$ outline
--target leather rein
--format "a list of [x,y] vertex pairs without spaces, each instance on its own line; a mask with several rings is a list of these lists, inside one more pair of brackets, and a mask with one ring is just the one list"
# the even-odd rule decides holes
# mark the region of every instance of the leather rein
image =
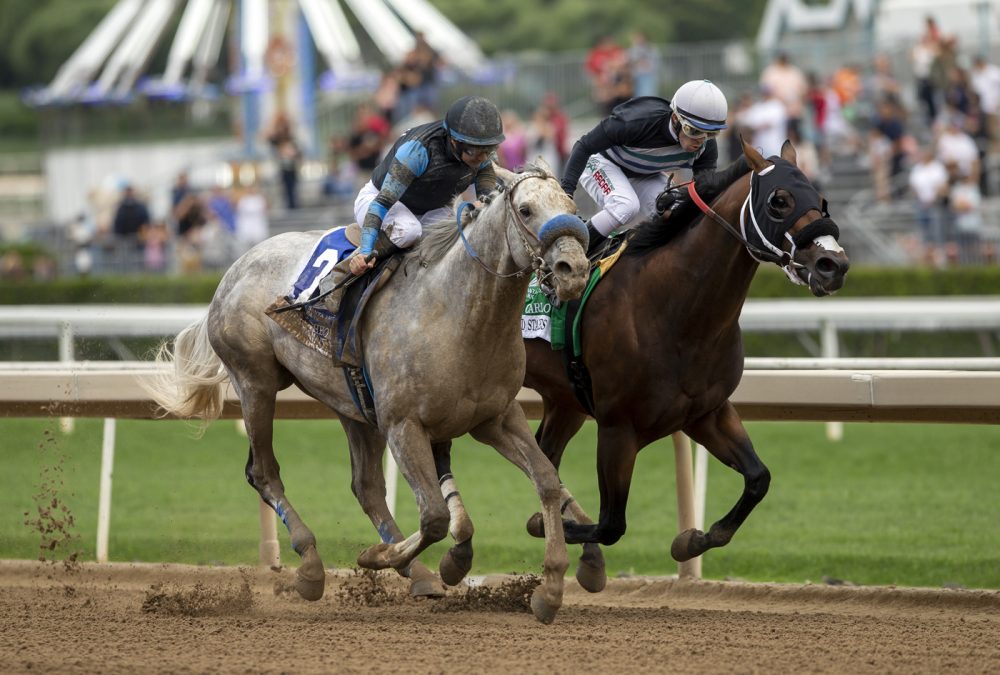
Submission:
[[[508,186],[499,186],[497,191],[504,192],[504,199],[507,212],[518,226],[517,233],[522,244],[529,257],[530,261],[526,266],[514,272],[505,274],[497,272],[484,263],[478,254],[472,247],[465,236],[462,221],[462,215],[465,209],[473,206],[471,202],[462,202],[456,212],[456,224],[459,236],[469,256],[493,276],[500,278],[522,277],[528,270],[536,270],[544,267],[544,260],[535,250],[530,243],[529,238],[540,244],[541,241],[536,233],[530,230],[514,205],[513,198],[516,187],[528,179],[537,178],[545,180],[552,177],[547,174],[540,172],[527,172],[518,175]],[[505,230],[505,236],[509,250],[514,251],[509,239],[509,231]]]
[[[720,215],[705,202],[696,191],[694,180],[687,182],[687,190],[689,195],[702,212],[720,225],[743,245],[753,257],[759,260],[772,262],[781,267],[793,267],[804,268],[805,266],[795,261],[789,253],[783,251],[783,255],[779,257],[771,251],[764,250],[754,245],[747,240],[740,231]],[[745,202],[739,211],[750,208],[749,202]]]

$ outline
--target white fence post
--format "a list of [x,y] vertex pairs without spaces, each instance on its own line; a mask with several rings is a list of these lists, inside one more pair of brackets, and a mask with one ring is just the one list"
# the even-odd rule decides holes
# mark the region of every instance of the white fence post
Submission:
[[268,504],[258,497],[260,529],[259,560],[261,566],[275,568],[280,567],[280,547],[277,537],[277,525],[276,514]]
[[[72,324],[68,321],[62,321],[59,325],[59,358],[61,362],[69,363],[75,361],[74,346],[74,332]],[[74,419],[69,417],[64,417],[60,419],[60,429],[65,434],[73,433],[74,428]]]
[[[695,527],[695,514],[692,469],[691,446],[690,441],[685,434],[678,432],[672,435],[675,451],[675,464],[679,533]],[[678,572],[680,578],[701,578],[701,560],[700,556],[678,564]]]
[[112,418],[105,418],[103,435],[99,493],[96,548],[96,562],[103,563],[108,562],[108,550],[112,489],[112,483],[116,430],[116,420]]
[[[822,320],[821,339],[821,347],[822,357],[827,358],[839,358],[839,338],[835,322],[829,319]],[[843,437],[843,423],[839,421],[830,421],[826,426],[827,438],[832,441],[840,441]]]
[[389,513],[395,518],[396,509],[398,478],[398,468],[391,451],[387,449],[385,453],[384,466],[384,470],[386,490],[386,501]]

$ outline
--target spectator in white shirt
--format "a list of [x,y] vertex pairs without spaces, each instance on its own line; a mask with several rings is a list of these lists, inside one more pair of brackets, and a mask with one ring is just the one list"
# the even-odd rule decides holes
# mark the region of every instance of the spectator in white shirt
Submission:
[[944,165],[936,158],[933,146],[921,149],[917,161],[910,170],[909,179],[910,188],[916,199],[916,213],[923,245],[922,256],[926,262],[933,262],[939,256],[945,241],[942,202],[949,189],[949,177]]

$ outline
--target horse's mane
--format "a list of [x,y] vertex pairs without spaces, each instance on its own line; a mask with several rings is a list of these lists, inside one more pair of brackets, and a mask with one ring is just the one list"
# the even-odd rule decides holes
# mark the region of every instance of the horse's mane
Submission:
[[[665,245],[690,228],[702,213],[694,202],[687,202],[665,222],[655,214],[636,227],[624,255],[642,255]],[[726,168],[704,176],[699,176],[696,184],[698,193],[706,203],[710,203],[720,195],[739,178],[751,170],[744,155],[740,156]]]
[[[413,249],[417,251],[422,263],[432,263],[443,257],[459,237],[459,231],[454,217],[450,216],[423,226],[423,233],[418,243]],[[541,173],[547,176],[552,175],[539,166],[532,164],[526,164],[520,173],[529,172]],[[482,200],[487,203],[492,203],[493,199],[501,198],[501,187],[498,181],[498,186]],[[464,227],[471,227],[487,207],[471,212],[471,217]],[[458,196],[452,203],[452,213],[456,204],[462,198]]]

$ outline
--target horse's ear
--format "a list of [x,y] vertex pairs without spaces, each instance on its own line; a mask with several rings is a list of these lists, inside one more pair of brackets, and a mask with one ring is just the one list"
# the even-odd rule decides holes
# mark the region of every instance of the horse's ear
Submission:
[[554,175],[554,172],[548,162],[544,158],[542,155],[538,155],[533,163],[533,164],[546,173],[550,175]]
[[781,158],[797,166],[797,154],[790,140],[786,139],[782,146],[780,154]]
[[767,166],[767,162],[758,151],[749,144],[741,135],[740,138],[742,146],[743,152],[746,157],[751,169],[758,172]]
[[496,176],[504,183],[509,185],[513,181],[516,176],[516,174],[506,169],[500,165],[494,162],[493,165]]

